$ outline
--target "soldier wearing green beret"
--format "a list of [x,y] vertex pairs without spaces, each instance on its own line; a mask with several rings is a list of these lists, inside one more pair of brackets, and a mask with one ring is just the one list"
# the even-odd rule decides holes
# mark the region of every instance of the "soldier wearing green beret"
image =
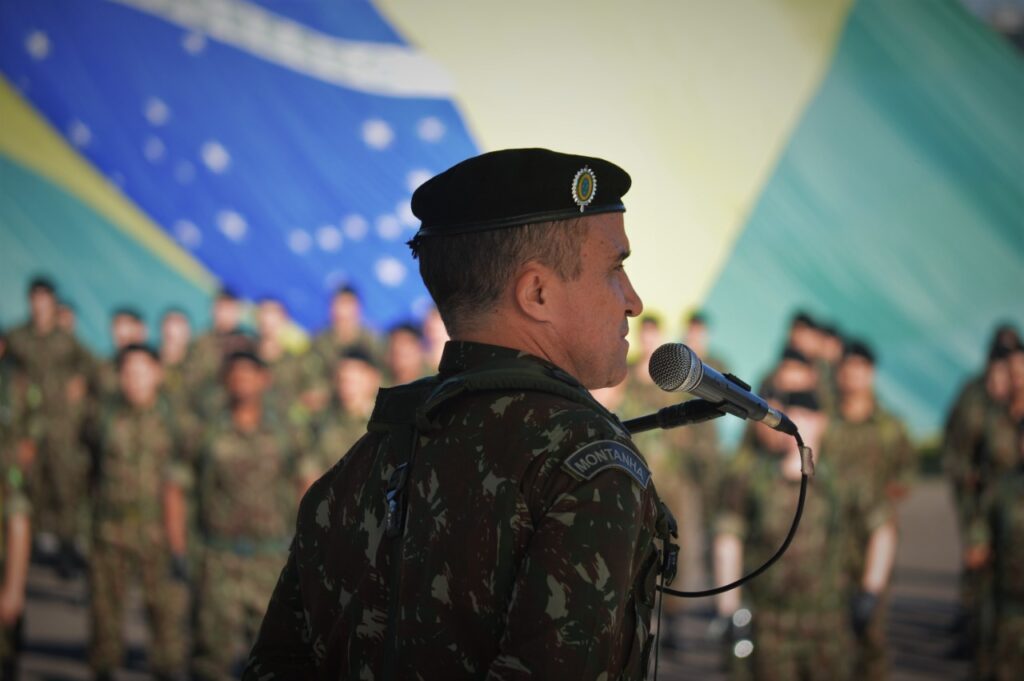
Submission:
[[535,149],[496,151],[462,162],[419,187],[411,206],[423,224],[410,245],[450,335],[436,376],[380,391],[367,433],[303,498],[293,544],[243,677],[247,679],[342,678],[464,679],[505,678],[642,679],[651,648],[650,623],[659,566],[658,539],[669,531],[648,468],[619,421],[592,398],[587,389],[618,384],[626,375],[628,318],[643,310],[622,265],[630,250],[621,212],[630,176],[608,161]]

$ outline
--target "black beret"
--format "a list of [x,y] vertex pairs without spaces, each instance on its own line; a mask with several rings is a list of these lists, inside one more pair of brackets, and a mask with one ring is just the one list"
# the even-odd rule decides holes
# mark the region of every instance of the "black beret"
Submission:
[[353,360],[358,361],[377,369],[377,364],[373,358],[371,353],[364,345],[355,345],[341,351],[338,356],[338,361]]
[[412,244],[421,237],[486,231],[540,222],[563,220],[609,212],[625,212],[621,197],[630,189],[631,177],[618,166],[600,158],[559,153],[545,149],[535,148],[493,151],[465,160],[427,181],[416,190],[412,198],[412,211],[422,222]]
[[873,365],[877,362],[875,354],[871,348],[866,342],[859,340],[850,340],[845,344],[843,356],[845,358],[853,356],[860,357],[866,360]]
[[809,391],[796,391],[784,394],[781,399],[784,408],[791,408],[795,407],[813,411],[820,411],[820,401],[816,393]]
[[781,357],[781,361],[786,361],[788,360],[797,362],[811,367],[811,362],[805,354],[793,346],[788,346],[784,348]]
[[44,276],[37,276],[32,278],[29,283],[28,290],[30,294],[39,291],[44,291],[51,294],[55,294],[55,286],[52,280]]
[[268,364],[254,352],[249,350],[235,350],[228,354],[224,362],[225,372],[237,363],[242,362],[248,362],[262,369],[266,369]]

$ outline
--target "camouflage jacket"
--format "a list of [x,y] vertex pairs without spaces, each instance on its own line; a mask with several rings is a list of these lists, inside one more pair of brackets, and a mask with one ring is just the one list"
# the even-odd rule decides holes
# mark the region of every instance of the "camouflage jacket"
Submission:
[[970,529],[969,544],[985,544],[991,547],[995,581],[996,606],[1002,614],[1024,616],[1024,464],[1019,464],[1015,469],[1007,473],[988,490],[982,503],[983,510]]
[[306,456],[302,457],[300,474],[302,478],[318,478],[339,461],[366,432],[368,419],[345,411],[339,402],[333,400],[324,411],[320,414],[315,423],[313,441]]
[[898,419],[877,404],[872,414],[866,421],[858,423],[848,421],[838,414],[830,420],[820,447],[821,458],[830,462],[842,484],[850,486],[855,493],[863,495],[865,504],[874,504],[874,498],[883,495],[898,496],[899,489],[909,485],[915,471],[915,451],[909,439],[904,426]]
[[[844,494],[828,461],[823,459],[816,468],[814,480],[809,484],[806,502],[799,529],[787,551],[773,567],[746,585],[747,599],[757,612],[828,612],[845,608],[849,591],[849,532],[863,537],[892,518],[891,505],[882,500],[866,507],[857,496]],[[737,452],[732,470],[723,483],[716,532],[739,537],[744,543],[744,573],[761,566],[779,548],[790,528],[797,503],[800,481],[783,477],[779,455],[756,449]]]
[[99,539],[110,541],[132,541],[135,537],[122,537],[124,530],[147,532],[153,540],[163,537],[162,493],[165,482],[180,481],[185,472],[180,459],[176,431],[169,407],[161,397],[154,406],[144,409],[133,407],[118,396],[100,403],[87,417],[83,426],[83,439],[93,452],[93,510],[95,521],[94,529]]
[[198,520],[207,544],[255,551],[284,549],[290,536],[295,515],[298,490],[296,475],[296,450],[294,433],[270,413],[266,412],[258,428],[252,432],[242,432],[233,424],[229,412],[225,412],[204,434],[195,462],[197,481]]
[[67,405],[66,391],[68,382],[73,376],[87,376],[91,368],[92,360],[88,352],[72,335],[60,330],[55,330],[44,336],[38,335],[29,323],[13,330],[8,337],[9,351],[27,377],[29,384],[27,399],[29,409],[38,409],[48,415],[61,416]]
[[[496,679],[642,679],[650,646],[649,627],[659,555],[655,540],[659,503],[645,464],[619,422],[592,399],[577,381],[547,362],[508,348],[452,341],[446,346],[439,376],[380,392],[368,433],[309,491],[302,503],[295,539],[243,679],[343,678]],[[519,380],[493,381],[489,389],[446,392],[443,386],[426,405],[421,400],[440,383],[462,385],[496,367],[511,367],[517,375],[542,373],[564,394],[515,387]],[[405,513],[388,514],[388,490],[401,490]],[[408,450],[416,443],[410,468],[399,469]],[[403,519],[404,529],[388,533],[391,518]],[[419,426],[391,426],[411,421],[416,413]],[[403,487],[398,470],[410,471]],[[415,395],[410,410],[402,395]]]

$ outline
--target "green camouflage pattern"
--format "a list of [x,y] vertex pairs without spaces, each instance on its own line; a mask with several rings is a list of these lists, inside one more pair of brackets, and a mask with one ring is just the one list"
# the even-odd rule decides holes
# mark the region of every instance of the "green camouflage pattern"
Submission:
[[302,500],[295,539],[243,677],[249,679],[346,678],[381,679],[389,665],[395,678],[442,679],[643,679],[651,643],[649,632],[659,554],[655,540],[659,505],[653,484],[643,485],[626,469],[610,465],[589,479],[569,473],[564,461],[591,443],[610,440],[612,448],[634,449],[626,431],[575,380],[544,361],[510,349],[466,342],[450,342],[444,350],[440,378],[477,375],[499,363],[526,374],[545,372],[566,396],[540,389],[499,388],[456,394],[444,401],[417,430],[415,458],[405,492],[404,534],[386,536],[387,483],[403,459],[410,430],[386,425],[393,404],[410,421],[415,407],[402,402],[408,394],[422,400],[437,378],[381,392],[369,434],[316,483]]
[[369,419],[348,412],[336,401],[332,401],[316,420],[312,445],[308,456],[304,456],[300,464],[300,477],[304,479],[313,479],[318,478],[339,461],[366,432]]
[[[861,507],[870,508],[885,504],[887,498],[894,501],[908,490],[915,471],[915,452],[903,424],[894,416],[876,404],[874,412],[866,421],[854,423],[843,418],[837,409],[828,425],[818,455],[831,463],[836,472],[837,483],[844,488],[844,493],[857,498]],[[888,676],[889,660],[885,633],[887,625],[888,587],[883,593],[863,636],[858,638],[855,677],[882,681]],[[852,597],[859,588],[859,581],[864,572],[870,528],[860,523],[860,532],[845,532],[848,543],[846,549],[850,579],[848,597]]]
[[[844,678],[852,664],[852,638],[847,611],[850,586],[848,534],[865,536],[892,518],[892,507],[883,497],[869,504],[862,496],[851,494],[837,483],[837,476],[823,449],[813,483],[809,487],[800,527],[786,553],[770,569],[743,587],[753,613],[754,652],[752,662],[756,679],[795,678]],[[755,446],[738,453],[721,489],[721,510],[716,525],[716,532],[735,536],[744,542],[744,574],[763,564],[779,549],[791,525],[798,497],[800,481],[783,477],[779,456]],[[843,623],[842,627],[818,629],[833,621]],[[808,646],[794,637],[807,635]],[[821,637],[833,637],[835,641],[824,642]]]
[[162,400],[148,409],[135,408],[116,397],[104,401],[89,415],[83,427],[83,439],[93,448],[95,465],[92,477],[93,537],[89,564],[91,638],[89,656],[91,668],[98,673],[111,672],[123,662],[124,649],[123,636],[124,610],[130,584],[135,581],[141,585],[151,638],[151,666],[155,673],[172,674],[183,670],[185,643],[182,630],[185,600],[183,588],[169,579],[170,551],[167,543],[163,516],[162,491],[166,482],[180,480],[182,474],[170,407]]
[[8,337],[9,351],[26,376],[27,384],[25,398],[26,422],[30,426],[24,433],[36,443],[36,458],[25,472],[27,493],[37,511],[35,531],[53,531],[62,541],[71,541],[82,529],[88,460],[77,438],[86,406],[85,399],[72,403],[68,398],[68,383],[75,377],[88,378],[92,367],[92,358],[73,336],[61,330],[55,330],[45,335],[38,335],[28,323],[12,331]]
[[232,422],[229,411],[211,425],[204,434],[201,449],[196,459],[196,488],[200,528],[206,542],[284,542],[285,549],[293,528],[298,495],[296,441],[293,431],[272,414],[266,412],[258,428],[252,432],[241,432]]
[[970,543],[987,545],[992,550],[987,582],[988,592],[981,598],[984,603],[975,671],[981,674],[993,673],[997,679],[1017,679],[1024,666],[1024,465],[1019,464],[990,487],[982,502],[982,512],[970,530]]

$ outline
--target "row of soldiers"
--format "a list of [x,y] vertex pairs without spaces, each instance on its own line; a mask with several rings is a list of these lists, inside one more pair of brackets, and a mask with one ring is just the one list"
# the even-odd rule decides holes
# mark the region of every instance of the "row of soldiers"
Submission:
[[[842,338],[835,328],[818,323],[807,313],[796,314],[777,364],[761,383],[758,392],[791,417],[816,455],[816,475],[810,490],[799,532],[785,555],[770,570],[743,587],[721,595],[715,604],[719,617],[713,626],[725,641],[726,663],[735,679],[886,679],[888,671],[885,630],[890,577],[898,539],[896,507],[908,492],[915,468],[915,454],[902,423],[879,403],[874,390],[876,355],[864,342]],[[673,430],[640,434],[634,439],[649,461],[658,491],[680,523],[682,589],[731,582],[761,565],[782,544],[792,521],[800,486],[801,458],[792,438],[762,425],[749,427],[732,457],[723,456],[713,422]],[[657,389],[647,372],[647,362],[662,339],[657,319],[641,320],[641,354],[625,384],[599,393],[599,399],[626,418],[647,414],[681,399]],[[708,351],[708,320],[698,313],[688,321],[684,340],[705,362],[724,373],[727,367]],[[669,598],[661,628],[662,643],[677,647],[681,601]],[[703,568],[705,580],[694,578]]]
[[[149,665],[159,678],[176,678],[186,672],[199,679],[232,679],[252,640],[288,550],[297,504],[305,490],[363,434],[380,384],[409,382],[424,375],[445,340],[443,326],[433,314],[424,326],[398,325],[382,341],[362,324],[360,297],[351,287],[338,290],[331,302],[331,325],[305,348],[295,348],[285,305],[270,297],[255,304],[256,334],[242,329],[242,301],[225,289],[213,301],[211,330],[192,341],[188,316],[174,309],[162,317],[159,350],[147,345],[144,321],[132,309],[119,309],[112,318],[113,357],[99,361],[75,339],[68,316],[60,327],[55,286],[47,279],[36,279],[29,286],[30,320],[9,333],[0,349],[2,416],[0,436],[4,471],[5,513],[26,523],[21,532],[13,524],[11,534],[23,539],[20,564],[28,564],[27,507],[33,507],[38,550],[54,554],[59,573],[70,578],[83,566],[88,572],[91,631],[90,664],[97,678],[109,678],[122,662],[124,607],[129,584],[141,583],[150,630]],[[0,591],[0,623],[13,625],[17,619],[4,617],[5,591]],[[24,603],[24,566],[13,589]],[[14,642],[0,656],[9,662]]]
[[944,465],[953,487],[959,529],[964,549],[961,585],[962,625],[965,647],[974,664],[973,677],[980,679],[1017,679],[1024,668],[1024,351],[1018,330],[1007,323],[997,328],[990,341],[984,370],[965,383],[948,414],[943,445]]

